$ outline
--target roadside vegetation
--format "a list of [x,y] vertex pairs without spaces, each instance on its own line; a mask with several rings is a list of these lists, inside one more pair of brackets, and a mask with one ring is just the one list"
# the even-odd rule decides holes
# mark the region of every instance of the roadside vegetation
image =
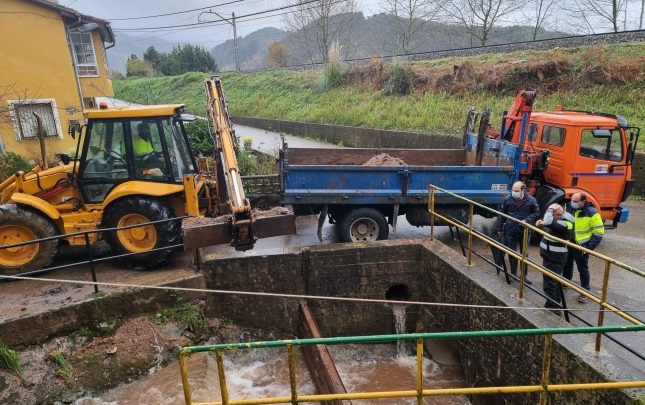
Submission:
[[[625,44],[542,51],[525,51],[506,54],[490,54],[473,57],[448,58],[428,61],[384,63],[379,57],[364,66],[346,66],[304,71],[278,71],[254,73],[227,73],[222,75],[231,113],[235,115],[424,132],[459,134],[469,106],[492,108],[492,117],[499,117],[509,107],[518,89],[535,87],[540,92],[535,107],[536,111],[552,110],[559,104],[568,109],[581,109],[615,113],[626,117],[632,125],[645,127],[645,109],[641,100],[645,85],[645,44]],[[204,73],[188,73],[180,76],[118,80],[114,83],[117,98],[143,103],[184,103],[196,114],[205,115],[203,88]],[[327,75],[336,85],[337,71],[342,71],[342,84],[321,89],[319,84]]]
[[23,371],[21,365],[20,360],[16,352],[0,340],[0,368],[5,370],[17,376],[22,380],[23,378]]

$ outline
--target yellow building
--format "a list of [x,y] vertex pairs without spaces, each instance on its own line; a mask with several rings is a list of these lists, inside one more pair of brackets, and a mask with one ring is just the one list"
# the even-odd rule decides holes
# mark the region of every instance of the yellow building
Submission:
[[115,37],[108,21],[79,13],[73,9],[58,4],[56,0],[0,0],[0,99],[0,152],[14,152],[29,158],[39,160],[40,152],[39,132],[36,115],[41,118],[47,155],[73,152],[76,143],[68,133],[69,124],[76,122],[83,124],[82,108],[95,107],[94,97],[113,97],[112,83],[109,79],[105,49],[114,45]]

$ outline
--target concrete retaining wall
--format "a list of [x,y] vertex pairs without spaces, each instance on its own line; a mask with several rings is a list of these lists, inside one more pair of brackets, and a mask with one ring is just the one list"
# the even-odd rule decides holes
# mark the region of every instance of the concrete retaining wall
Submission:
[[[458,136],[416,133],[412,132],[383,130],[370,128],[332,125],[249,117],[234,116],[232,121],[237,124],[259,128],[267,130],[315,139],[334,144],[341,144],[347,147],[372,148],[448,149],[461,147],[461,138]],[[633,177],[636,181],[634,191],[635,195],[645,196],[645,153],[637,152],[633,167]],[[640,141],[645,143],[645,138]]]
[[[221,289],[300,293],[325,296],[384,298],[388,288],[399,283],[408,286],[411,300],[504,306],[526,305],[513,298],[516,290],[482,269],[467,268],[463,257],[439,242],[384,241],[364,244],[316,246],[295,254],[215,261],[203,264],[208,287]],[[455,342],[469,386],[516,385],[538,384],[540,380],[543,337],[518,337],[498,339],[475,339]],[[407,306],[407,331],[477,330],[550,327],[569,325],[549,312],[525,311]],[[552,384],[588,381],[630,380],[640,374],[619,358],[605,351],[600,356],[592,354],[594,336],[568,335],[554,338],[551,378]],[[323,336],[361,335],[394,333],[394,318],[389,305],[316,300],[308,301]],[[233,322],[245,326],[274,329],[281,334],[288,332],[298,320],[298,300],[221,295],[213,298],[208,306],[214,315],[230,317]],[[577,404],[623,404],[645,395],[645,390],[635,391],[595,391],[552,394],[549,403]],[[474,398],[477,403],[538,403],[537,394]]]

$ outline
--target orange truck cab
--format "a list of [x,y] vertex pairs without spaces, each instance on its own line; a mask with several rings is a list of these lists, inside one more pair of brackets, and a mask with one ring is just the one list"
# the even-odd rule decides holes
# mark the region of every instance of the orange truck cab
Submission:
[[[632,165],[640,130],[629,125],[622,116],[591,111],[568,111],[558,107],[552,112],[531,112],[535,93],[522,91],[516,99],[511,110],[504,116],[501,133],[502,138],[517,144],[524,143],[522,159],[527,164],[518,177],[527,183],[530,193],[534,194],[543,212],[550,204],[568,202],[573,194],[579,191],[585,192],[588,198],[601,213],[603,220],[610,221],[614,227],[620,222],[626,222],[630,211],[621,205],[629,196],[633,188]],[[521,123],[528,123],[525,140],[521,139]]]

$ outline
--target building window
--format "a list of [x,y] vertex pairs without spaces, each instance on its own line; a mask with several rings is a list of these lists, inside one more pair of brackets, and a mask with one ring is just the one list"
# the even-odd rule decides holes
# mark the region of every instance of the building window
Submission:
[[72,32],[70,35],[74,56],[77,70],[78,77],[94,77],[99,75],[95,52],[91,32]]
[[18,140],[33,139],[38,139],[38,123],[34,113],[38,115],[42,121],[42,126],[45,136],[50,137],[57,137],[62,138],[61,134],[58,114],[56,108],[56,102],[52,99],[39,99],[41,100],[18,101],[9,101],[14,121],[14,130]]

